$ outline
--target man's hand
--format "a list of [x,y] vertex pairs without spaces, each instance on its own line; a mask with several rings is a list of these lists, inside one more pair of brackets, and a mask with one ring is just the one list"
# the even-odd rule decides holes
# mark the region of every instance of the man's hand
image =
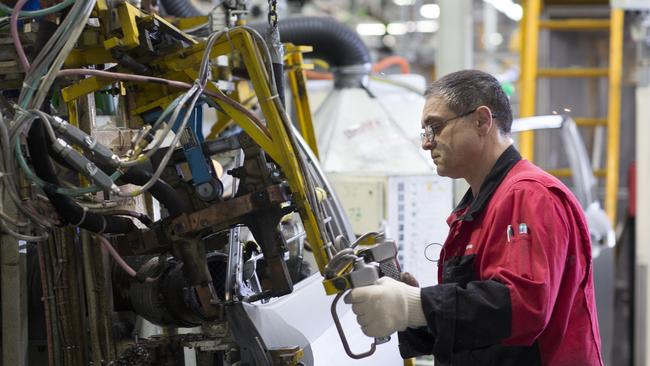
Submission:
[[426,320],[421,306],[420,289],[395,280],[388,277],[383,277],[378,280],[376,285],[367,286],[354,289],[344,298],[345,303],[352,304],[353,312],[357,315],[357,319],[365,335],[372,337],[385,337],[397,331],[405,330],[409,326],[413,327],[426,325]]

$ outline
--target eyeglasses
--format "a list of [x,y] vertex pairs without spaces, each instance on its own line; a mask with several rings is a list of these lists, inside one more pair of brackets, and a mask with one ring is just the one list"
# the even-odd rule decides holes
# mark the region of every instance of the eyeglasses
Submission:
[[421,143],[429,142],[433,141],[434,137],[440,134],[447,124],[452,121],[465,117],[475,112],[479,108],[474,108],[474,109],[451,118],[442,121],[438,123],[428,124],[423,127],[425,132],[420,134]]

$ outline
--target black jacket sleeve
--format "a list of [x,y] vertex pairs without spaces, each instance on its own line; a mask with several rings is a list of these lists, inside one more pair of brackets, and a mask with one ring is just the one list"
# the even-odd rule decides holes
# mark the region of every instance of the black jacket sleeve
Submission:
[[433,352],[433,346],[435,342],[435,339],[430,331],[428,327],[421,327],[419,328],[408,328],[404,331],[398,332],[399,348],[401,357],[405,359],[426,355],[431,355]]
[[510,335],[511,331],[511,308],[509,290],[505,285],[493,280],[473,281],[462,287],[457,283],[451,283],[422,288],[421,293],[423,311],[427,321],[427,329],[409,329],[398,334],[400,342],[400,352],[403,358],[407,358],[427,354],[432,354],[442,363],[450,363],[453,354],[458,351],[483,347],[496,344]]

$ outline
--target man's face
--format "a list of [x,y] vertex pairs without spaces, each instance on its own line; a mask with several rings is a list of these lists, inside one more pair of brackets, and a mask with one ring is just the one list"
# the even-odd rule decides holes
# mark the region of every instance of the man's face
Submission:
[[465,178],[472,168],[473,163],[477,161],[480,153],[481,143],[475,121],[476,113],[472,111],[463,111],[460,116],[449,109],[442,98],[433,96],[428,98],[423,109],[422,122],[422,128],[424,133],[428,130],[436,134],[424,140],[421,147],[425,150],[430,150],[432,158],[437,167],[438,175],[454,178]]

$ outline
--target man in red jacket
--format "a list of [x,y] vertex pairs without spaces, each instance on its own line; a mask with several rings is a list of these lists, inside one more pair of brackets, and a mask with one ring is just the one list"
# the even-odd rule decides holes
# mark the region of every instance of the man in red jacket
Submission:
[[590,238],[583,211],[573,194],[558,180],[522,158],[512,144],[510,133],[512,114],[509,102],[496,79],[482,71],[466,70],[447,75],[432,84],[427,91],[422,120],[422,148],[430,151],[439,175],[465,179],[471,188],[447,220],[450,230],[439,261],[437,285],[421,289],[384,277],[375,285],[352,290],[345,300],[351,304],[364,333],[373,337],[383,337],[399,330],[400,352],[404,358],[433,353],[437,365],[508,365],[602,366],[599,333],[594,296]]

